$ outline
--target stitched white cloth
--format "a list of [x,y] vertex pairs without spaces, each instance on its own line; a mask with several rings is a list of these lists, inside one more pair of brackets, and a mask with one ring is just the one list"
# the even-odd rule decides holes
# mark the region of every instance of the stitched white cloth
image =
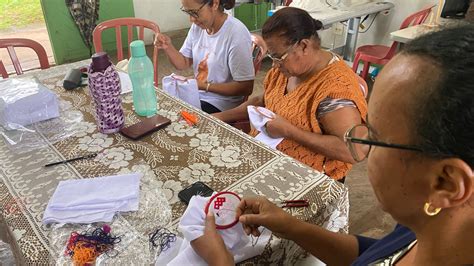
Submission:
[[82,223],[105,222],[111,222],[116,212],[137,211],[139,203],[139,188],[141,173],[132,173],[130,174],[73,180],[61,181],[58,185],[44,212],[43,221],[44,224],[55,223]]
[[162,82],[163,90],[169,94],[186,102],[192,105],[197,108],[201,109],[201,107],[199,91],[196,79],[188,79],[173,73],[171,75],[163,77]]
[[263,107],[258,107],[250,105],[247,108],[248,113],[250,122],[255,129],[260,132],[255,138],[255,139],[260,141],[266,144],[275,150],[277,146],[284,138],[273,138],[269,136],[266,130],[266,123],[274,118],[275,114],[271,111]]
[[[172,244],[170,248],[162,252],[155,262],[155,266],[162,265],[178,266],[185,265],[208,265],[205,261],[195,253],[190,244],[191,241],[203,235],[205,220],[206,215],[204,211],[206,205],[210,197],[193,196],[188,207],[182,217],[179,224],[179,229],[183,235],[184,239],[178,237],[178,240]],[[261,227],[262,234],[259,238],[254,240],[255,245],[252,245],[251,237],[246,235],[244,231],[241,223],[237,223],[236,225],[228,229],[218,230],[222,237],[226,246],[234,256],[235,264],[261,254],[270,238],[271,234],[270,230],[264,230]]]

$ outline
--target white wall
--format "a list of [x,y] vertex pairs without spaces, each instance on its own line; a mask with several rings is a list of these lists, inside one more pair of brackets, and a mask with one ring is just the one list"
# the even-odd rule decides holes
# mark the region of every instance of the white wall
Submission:
[[[358,46],[370,44],[378,44],[389,45],[393,42],[390,39],[390,32],[398,30],[403,20],[408,16],[413,13],[431,5],[437,4],[438,0],[388,0],[388,2],[392,2],[395,6],[388,15],[379,14],[375,20],[371,28],[365,33],[359,34],[357,45]],[[364,25],[368,26],[372,20],[372,16],[365,21]],[[436,14],[436,7],[433,9]]]
[[[181,1],[177,0],[133,0],[135,13],[135,17],[149,20],[153,21],[159,25],[161,32],[165,32],[188,28],[190,27],[189,16],[188,16],[180,10],[181,5]],[[151,33],[148,31],[146,31],[145,38],[145,43],[151,43]]]
[[[400,26],[402,21],[409,15],[427,6],[437,4],[438,0],[386,0],[395,4],[395,6],[388,15],[379,14],[375,20],[371,28],[365,33],[359,34],[357,46],[372,44],[378,44],[391,45],[390,32],[397,30]],[[188,16],[180,11],[181,1],[177,0],[133,0],[136,17],[150,20],[156,22],[159,26],[161,31],[165,32],[189,28],[190,24]],[[344,0],[341,2],[351,2],[354,4],[361,2],[367,2],[367,0]],[[147,43],[151,43],[151,34],[149,33],[144,37]],[[368,26],[373,17],[371,16],[365,21],[364,25]],[[324,34],[322,37],[328,36]],[[436,7],[433,9],[436,11]]]

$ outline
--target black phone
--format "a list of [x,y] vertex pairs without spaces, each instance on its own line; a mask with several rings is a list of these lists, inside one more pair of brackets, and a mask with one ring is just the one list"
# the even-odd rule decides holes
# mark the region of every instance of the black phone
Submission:
[[165,127],[171,123],[171,120],[159,115],[154,116],[142,119],[142,121],[127,127],[121,129],[120,132],[127,137],[132,139],[137,140],[146,135]]
[[188,205],[190,200],[194,195],[204,196],[202,197],[208,197],[212,195],[214,191],[214,190],[202,182],[198,181],[187,187],[178,193],[178,198],[183,202]]

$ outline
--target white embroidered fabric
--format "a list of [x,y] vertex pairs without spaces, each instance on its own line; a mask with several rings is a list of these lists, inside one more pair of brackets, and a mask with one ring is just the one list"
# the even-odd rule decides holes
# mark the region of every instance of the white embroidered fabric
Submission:
[[196,79],[188,79],[184,77],[177,75],[173,73],[173,74],[163,77],[162,82],[163,90],[169,94],[186,102],[192,105],[197,108],[201,109],[201,105],[200,100],[199,91]]
[[247,108],[248,113],[250,122],[255,129],[260,132],[255,138],[255,139],[260,141],[266,144],[275,150],[277,146],[284,138],[273,138],[269,136],[266,130],[266,123],[274,118],[275,114],[271,111],[265,108],[249,105]]
[[[208,197],[194,196],[191,200],[188,207],[182,217],[179,224],[179,229],[185,238],[179,238],[174,242],[170,248],[162,252],[155,263],[155,266],[162,265],[208,265],[205,261],[195,253],[190,244],[191,241],[203,235],[204,226],[206,214],[204,212],[205,207],[210,198]],[[234,256],[235,264],[261,254],[269,240],[271,235],[271,231],[260,229],[262,233],[260,237],[252,242],[252,238],[246,235],[244,231],[241,223],[237,223],[236,225],[228,229],[218,230],[222,237],[226,246]]]

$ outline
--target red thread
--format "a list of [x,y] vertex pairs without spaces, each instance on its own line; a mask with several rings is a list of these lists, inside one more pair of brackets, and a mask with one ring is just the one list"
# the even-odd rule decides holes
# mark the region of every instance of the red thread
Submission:
[[217,197],[214,203],[214,209],[219,210],[219,209],[223,204],[226,200],[226,198],[224,197]]

